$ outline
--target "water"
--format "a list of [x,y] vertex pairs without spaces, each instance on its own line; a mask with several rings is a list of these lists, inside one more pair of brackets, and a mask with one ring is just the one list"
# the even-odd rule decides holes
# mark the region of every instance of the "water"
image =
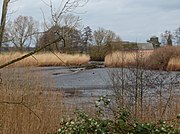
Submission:
[[[110,96],[114,95],[113,89],[117,88],[121,89],[122,83],[122,68],[97,68],[93,69],[77,68],[75,67],[70,69],[66,67],[33,67],[29,68],[3,69],[2,74],[4,70],[11,71],[19,75],[15,78],[20,81],[25,78],[20,75],[25,74],[30,74],[34,76],[42,75],[43,79],[42,82],[44,87],[47,88],[63,91],[65,96],[68,98],[68,102],[73,101],[72,97],[77,97],[81,102],[85,103],[90,100],[86,98],[92,98],[96,99],[100,96],[104,95],[108,95]],[[145,95],[156,94],[163,90],[164,92],[168,94],[169,88],[173,88],[174,92],[179,94],[180,88],[179,84],[180,80],[180,72],[170,72],[148,71],[143,71],[143,77],[147,81],[143,81],[142,85],[144,89]],[[124,68],[124,72],[125,88],[129,90],[127,90],[127,94],[133,88],[134,88],[136,76],[137,70],[130,69],[130,70]],[[32,83],[37,80],[33,77],[32,77],[27,80]],[[172,86],[174,87],[169,87]]]

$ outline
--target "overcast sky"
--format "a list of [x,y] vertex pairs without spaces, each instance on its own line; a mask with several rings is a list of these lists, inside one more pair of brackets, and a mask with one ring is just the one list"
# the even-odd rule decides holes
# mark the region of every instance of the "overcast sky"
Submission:
[[[129,41],[146,42],[147,39],[153,35],[160,36],[160,33],[164,32],[165,30],[169,30],[173,31],[175,29],[180,26],[180,0],[90,0],[85,6],[80,8],[76,11],[82,19],[82,24],[86,26],[90,26],[94,31],[100,27],[111,30],[115,32],[124,40]],[[43,9],[46,15],[46,16],[50,16],[49,12],[49,8],[40,0],[19,0],[16,2],[11,4],[10,10],[16,10],[16,12],[11,15],[11,19],[16,17],[19,15],[25,15],[34,17],[34,19],[39,20],[43,20],[42,14],[40,9]],[[62,0],[52,0],[54,8],[58,8]],[[43,0],[48,3],[50,0]]]

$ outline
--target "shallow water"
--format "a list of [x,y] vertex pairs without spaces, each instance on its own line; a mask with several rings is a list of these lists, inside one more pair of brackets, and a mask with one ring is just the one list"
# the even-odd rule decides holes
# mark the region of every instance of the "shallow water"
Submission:
[[[70,68],[64,67],[33,67],[26,69],[28,68],[5,69],[1,70],[1,74],[4,71],[13,72],[17,74],[18,74],[17,80],[21,81],[23,79],[22,74],[31,74],[32,76],[36,76],[41,75],[43,78],[42,82],[44,87],[48,89],[62,90],[67,98],[67,103],[72,103],[73,101],[72,97],[76,97],[76,101],[80,102],[85,103],[89,101],[90,100],[86,98],[91,98],[91,100],[98,99],[96,98],[103,95],[107,95],[111,96],[115,94],[114,93],[112,89],[117,88],[112,83],[112,76],[114,75],[120,80],[121,78],[121,73],[122,69],[120,68],[102,68],[88,69],[75,67],[68,69]],[[149,80],[144,82],[143,86],[146,87],[149,83],[148,89],[145,95],[150,94],[156,94],[163,89],[166,93],[169,89],[169,85],[174,86],[173,89],[175,92],[179,93],[180,89],[180,72],[169,72],[149,71],[144,71],[145,73],[144,77]],[[131,81],[126,83],[128,89],[132,87],[135,82],[134,79],[133,81],[134,77],[132,74],[135,72],[127,69],[124,69],[124,75],[128,76],[129,75],[131,80],[127,80],[127,81]],[[33,84],[33,82],[37,80],[33,77],[32,77],[27,80]],[[113,80],[116,81],[116,86],[122,87],[121,86],[121,81],[120,81]],[[159,84],[161,80],[162,81],[160,86]],[[154,82],[152,85],[152,81]],[[175,82],[172,84],[170,83]]]

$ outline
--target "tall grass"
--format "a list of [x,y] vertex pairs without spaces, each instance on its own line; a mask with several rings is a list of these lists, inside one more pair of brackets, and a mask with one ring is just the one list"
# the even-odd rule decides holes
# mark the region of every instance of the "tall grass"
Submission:
[[110,67],[135,67],[137,64],[139,59],[144,61],[144,67],[148,68],[149,69],[165,70],[169,70],[173,71],[173,70],[177,71],[180,70],[180,47],[176,46],[166,46],[157,49],[153,51],[134,51],[130,52],[126,51],[118,51],[111,53],[113,54],[108,54],[105,58],[105,66]]
[[50,133],[55,133],[57,128],[59,125],[60,119],[63,115],[64,108],[63,105],[63,95],[61,91],[56,92],[49,90],[44,90],[41,86],[41,78],[32,74],[31,75],[24,73],[28,70],[23,70],[23,71],[19,69],[18,71],[14,70],[6,69],[8,70],[2,70],[1,75],[2,82],[0,85],[0,133],[7,134],[21,134],[19,133],[26,134],[34,134],[52,132]]
[[144,60],[148,58],[151,53],[152,52],[148,52],[144,51],[146,52],[134,51],[118,51],[114,52],[110,54],[105,57],[105,66],[110,67],[120,67],[135,66],[137,61],[137,57],[138,58],[144,59]]
[[2,83],[0,80],[0,133],[7,134],[35,134],[56,133],[58,129],[61,125],[60,123],[63,118],[67,119],[73,117],[75,112],[77,108],[81,109],[85,109],[86,112],[91,113],[94,108],[91,108],[92,104],[83,104],[81,98],[76,98],[76,96],[66,97],[64,96],[64,92],[60,89],[53,88],[54,81],[49,77],[42,74],[38,71],[34,71],[33,72],[34,68],[29,67],[27,68],[7,68],[0,70],[0,76]]
[[[173,63],[172,62],[171,60],[175,58],[178,59],[180,55],[180,47],[178,46],[165,46],[154,50],[154,52],[152,53],[147,61],[147,62],[149,65],[150,69],[164,70],[173,69],[173,68],[168,67],[169,62]],[[176,60],[177,62],[173,65],[177,67],[180,61],[180,60]]]
[[180,57],[174,57],[173,59],[172,57],[168,63],[167,70],[171,70],[180,71]]
[[[77,54],[69,55],[71,54],[54,53],[39,53],[32,56],[22,60],[12,65],[13,66],[19,67],[26,66],[57,66],[74,65],[79,65],[89,63],[87,62],[91,59],[90,58],[88,55],[82,54]],[[7,62],[23,55],[25,54],[18,53],[8,53],[0,54],[0,64],[3,64]]]

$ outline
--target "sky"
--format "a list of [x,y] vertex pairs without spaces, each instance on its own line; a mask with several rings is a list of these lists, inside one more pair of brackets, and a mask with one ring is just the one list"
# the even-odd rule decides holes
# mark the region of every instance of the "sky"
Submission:
[[[76,15],[80,16],[82,20],[82,24],[85,26],[90,26],[93,31],[101,27],[105,28],[105,29],[114,31],[118,35],[122,38],[120,39],[127,41],[144,42],[152,36],[158,36],[166,30],[174,31],[176,28],[180,27],[180,0],[90,0],[87,4],[82,7],[77,8],[74,12]],[[35,19],[39,21],[43,21],[43,17],[41,9],[43,10],[47,19],[51,18],[50,17],[50,10],[48,6],[43,2],[49,3],[49,0],[43,0],[44,2],[40,0],[18,0],[10,4],[9,13],[9,19],[13,19],[20,15],[31,16]],[[58,9],[63,1],[61,0],[52,0],[53,6],[54,9]],[[1,6],[2,8],[2,0],[0,0]]]

